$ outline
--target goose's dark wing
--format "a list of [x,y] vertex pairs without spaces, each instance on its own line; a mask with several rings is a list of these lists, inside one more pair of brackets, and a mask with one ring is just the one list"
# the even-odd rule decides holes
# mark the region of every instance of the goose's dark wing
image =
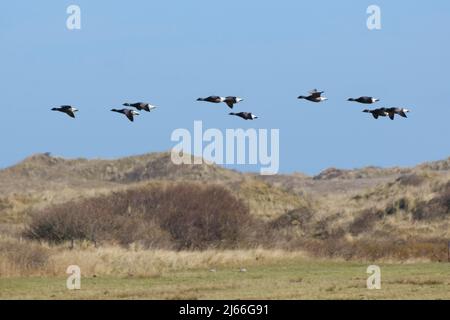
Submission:
[[124,112],[124,113],[131,122],[132,122],[134,121],[134,117],[132,113],[130,112],[132,111],[128,111],[128,110]]
[[220,102],[220,97],[218,96],[210,96],[206,98],[205,101],[216,103]]
[[229,108],[233,109],[234,103],[231,101],[225,101],[225,102]]
[[70,116],[70,117],[75,118],[75,115],[73,111],[71,110],[66,110],[65,113]]
[[313,90],[308,93],[310,93],[312,98],[316,98],[320,97],[323,92],[324,94],[324,91],[319,91],[316,89]]

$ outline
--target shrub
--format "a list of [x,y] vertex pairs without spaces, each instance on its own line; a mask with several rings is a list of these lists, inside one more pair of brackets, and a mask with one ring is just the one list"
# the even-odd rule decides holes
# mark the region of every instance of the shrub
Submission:
[[412,215],[415,220],[438,219],[442,219],[446,218],[450,216],[450,184],[447,184],[445,188],[441,191],[439,195],[429,201],[420,202],[412,213]]
[[271,222],[270,221],[270,226],[276,229],[284,228],[294,226],[304,227],[311,219],[313,215],[311,208],[307,207],[301,207],[290,211],[282,215]]
[[368,231],[372,229],[373,225],[375,222],[383,217],[384,213],[375,209],[368,209],[359,213],[358,215],[350,225],[349,228],[349,232],[353,235],[357,235],[366,231]]
[[401,185],[404,186],[418,186],[422,184],[426,180],[424,176],[413,173],[412,174],[408,174],[400,176],[396,181]]
[[189,248],[202,249],[208,246],[224,246],[228,247],[236,243],[241,237],[241,228],[249,223],[250,219],[248,209],[241,201],[232,196],[230,192],[222,187],[216,186],[200,187],[194,188],[188,185],[180,185],[166,191],[164,195],[165,199],[156,210],[162,229],[167,230],[176,242],[179,248]]
[[47,264],[49,256],[49,250],[39,245],[22,242],[15,241],[9,240],[11,241],[4,241],[0,242],[0,255],[1,259],[9,265],[11,269],[15,269],[16,273],[18,271],[22,272],[23,271],[39,269]]
[[410,201],[406,198],[401,198],[399,199],[393,203],[388,205],[385,210],[385,213],[388,215],[392,215],[396,213],[400,210],[404,211],[408,211],[410,207]]
[[250,221],[248,208],[225,188],[219,186],[195,184],[175,185],[163,188],[156,186],[138,188],[80,201],[74,201],[61,205],[54,206],[33,214],[33,218],[26,229],[24,235],[30,239],[43,240],[55,243],[59,243],[70,240],[83,240],[116,242],[122,245],[138,242],[148,247],[169,248],[173,246],[180,249],[202,249],[207,247],[234,246],[242,236],[242,231]]

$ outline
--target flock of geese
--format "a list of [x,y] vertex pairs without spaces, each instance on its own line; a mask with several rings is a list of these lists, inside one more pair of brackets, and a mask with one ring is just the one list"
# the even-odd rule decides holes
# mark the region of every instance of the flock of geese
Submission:
[[[124,103],[122,106],[134,108],[134,109],[127,108],[119,109],[111,109],[111,111],[123,114],[132,122],[134,121],[134,117],[140,114],[138,111],[143,111],[150,112],[158,107],[144,102],[137,102],[135,103]],[[366,113],[371,113],[376,120],[380,117],[388,117],[392,120],[398,115],[407,119],[407,113],[411,111],[405,108],[389,107],[391,108],[382,107],[380,108],[362,110]],[[229,96],[225,97],[217,96],[209,96],[205,98],[198,98],[197,101],[202,101],[212,103],[224,103],[231,109],[233,109],[234,105],[244,100],[243,99],[235,96]],[[321,95],[325,92],[314,89],[306,96],[299,96],[298,99],[304,99],[311,102],[320,103],[329,99]],[[69,105],[64,105],[59,107],[50,109],[64,113],[73,118],[75,118],[75,113],[79,111],[77,108]],[[363,96],[358,98],[349,98],[347,101],[357,102],[363,104],[373,104],[381,100],[367,96]],[[251,112],[232,112],[228,115],[237,116],[245,120],[253,120],[259,118]]]

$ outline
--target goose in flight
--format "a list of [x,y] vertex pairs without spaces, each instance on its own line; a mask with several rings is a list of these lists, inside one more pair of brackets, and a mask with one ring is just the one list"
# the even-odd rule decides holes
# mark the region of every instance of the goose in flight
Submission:
[[313,90],[308,93],[311,95],[307,96],[299,96],[298,99],[305,99],[312,102],[321,102],[329,99],[325,97],[320,96],[325,92],[323,91],[319,91],[316,89]]
[[134,120],[134,116],[140,115],[139,114],[139,112],[130,109],[126,109],[127,108],[123,109],[112,109],[111,111],[124,114],[132,123]]
[[197,101],[202,101],[214,103],[220,103],[225,101],[225,99],[224,97],[216,96],[208,96],[210,97],[202,98],[198,98]]
[[76,112],[79,110],[69,105],[64,105],[57,108],[53,108],[50,110],[55,111],[57,111],[62,112],[73,118],[75,118],[75,112]]
[[243,101],[243,99],[238,97],[233,96],[229,96],[225,98],[224,101],[228,106],[228,107],[232,109],[234,106],[234,104],[236,104],[242,101]]
[[240,117],[245,120],[253,120],[258,118],[257,116],[249,112],[241,112],[237,113],[229,113],[229,115],[232,115]]
[[197,101],[202,101],[214,103],[219,103],[223,102],[227,104],[228,107],[232,109],[235,106],[233,105],[240,102],[244,100],[243,99],[238,97],[232,96],[223,97],[217,96],[208,96],[210,97],[202,98],[198,98]]
[[372,110],[366,109],[362,111],[366,113],[371,113],[375,119],[378,119],[380,117],[385,117],[389,115],[389,114],[386,109],[387,108],[377,108],[379,109],[374,109]]
[[365,96],[361,96],[363,97],[355,98],[350,98],[346,101],[351,101],[358,102],[364,104],[372,104],[377,102],[380,101],[379,99],[371,97]]
[[133,107],[140,111],[143,110],[149,112],[157,108],[157,107],[152,105],[148,103],[142,102],[138,102],[136,103],[124,103],[123,106],[132,107]]
[[393,121],[395,114],[402,116],[401,117],[407,118],[407,113],[411,112],[410,111],[409,109],[403,108],[398,108],[394,107],[392,108],[387,108],[387,112],[389,113],[389,116]]

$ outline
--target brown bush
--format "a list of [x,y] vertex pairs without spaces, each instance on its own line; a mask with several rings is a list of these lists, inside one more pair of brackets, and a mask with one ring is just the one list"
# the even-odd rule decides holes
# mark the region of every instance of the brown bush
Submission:
[[345,260],[360,259],[374,261],[385,259],[390,259],[403,261],[407,259],[416,258],[428,259],[432,261],[446,261],[447,257],[447,241],[440,239],[425,239],[408,241],[392,239],[361,239],[350,241],[343,238],[335,239],[330,239],[324,240],[304,239],[297,241],[297,248],[306,251],[314,257],[327,258],[344,258]]
[[353,235],[357,235],[364,232],[369,231],[371,230],[375,222],[383,217],[384,213],[375,209],[368,209],[359,213],[358,215],[350,225],[348,231]]
[[450,216],[450,184],[447,184],[445,188],[443,188],[439,195],[429,201],[420,202],[412,213],[413,218],[416,220],[425,220],[442,219],[446,218]]
[[192,188],[192,186],[179,185],[166,191],[164,195],[166,201],[161,201],[161,206],[157,208],[156,212],[159,217],[161,227],[169,232],[180,248],[197,248],[201,249],[211,245],[216,246],[224,246],[228,247],[236,243],[241,237],[241,227],[248,224],[250,220],[248,209],[241,201],[232,196],[230,192],[222,187],[216,186],[202,187]]
[[270,226],[276,229],[289,227],[293,226],[304,227],[311,219],[313,215],[311,208],[307,207],[301,207],[290,211],[282,215],[274,220],[270,222]]
[[409,200],[406,198],[401,198],[390,204],[386,207],[385,212],[387,215],[391,215],[396,213],[400,210],[404,211],[408,211],[411,205]]
[[11,267],[22,271],[39,269],[47,264],[49,256],[49,250],[44,248],[41,246],[25,242],[11,241],[4,241],[0,242],[0,255]]
[[247,225],[250,220],[248,209],[241,201],[232,196],[230,192],[222,187],[197,184],[184,184],[182,185],[173,185],[163,188],[158,186],[138,188],[80,201],[74,201],[61,205],[51,207],[39,212],[35,213],[24,234],[27,238],[58,243],[70,240],[83,240],[116,242],[122,245],[138,242],[148,247],[169,248],[173,246],[180,249],[187,249],[214,247],[227,247],[235,245],[241,237],[243,228]]
[[413,173],[412,174],[408,174],[400,176],[396,181],[401,185],[404,186],[418,186],[422,184],[426,180],[424,176]]

